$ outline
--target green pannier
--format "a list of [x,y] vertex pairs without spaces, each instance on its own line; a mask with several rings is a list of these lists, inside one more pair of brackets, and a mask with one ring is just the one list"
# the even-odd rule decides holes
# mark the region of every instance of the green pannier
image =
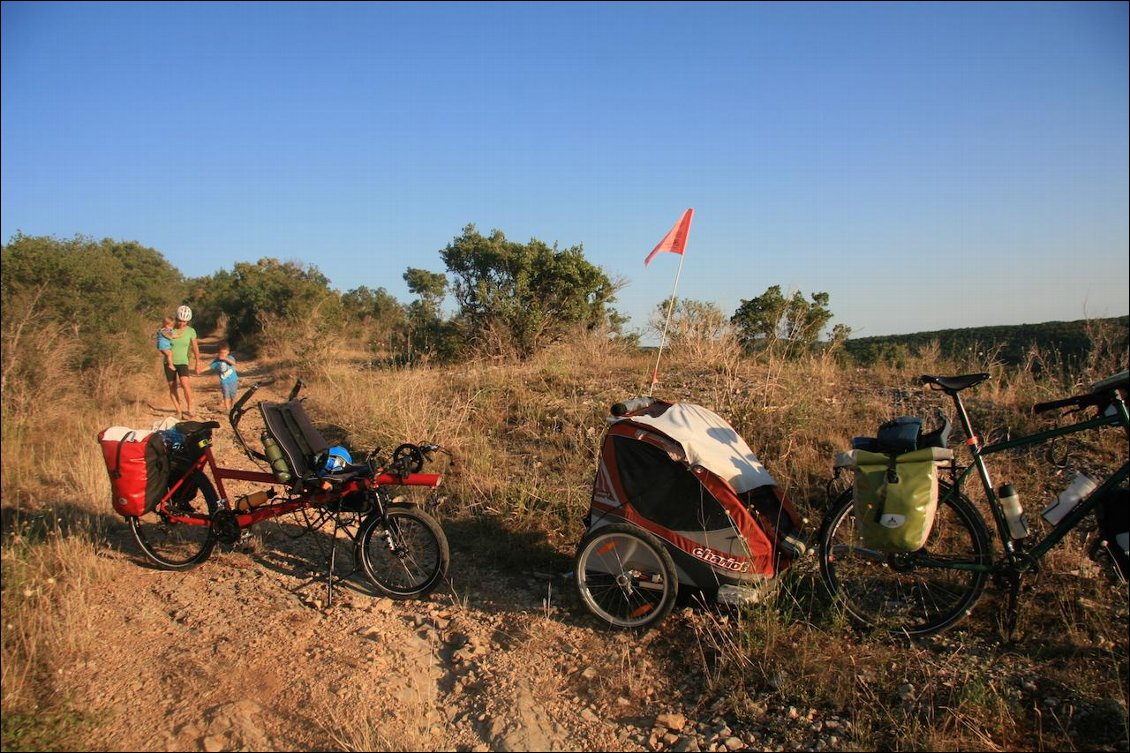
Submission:
[[855,468],[854,512],[864,546],[888,552],[913,552],[923,547],[931,531],[938,501],[938,467],[953,459],[953,450],[932,447],[896,455],[857,450],[841,454],[841,464]]

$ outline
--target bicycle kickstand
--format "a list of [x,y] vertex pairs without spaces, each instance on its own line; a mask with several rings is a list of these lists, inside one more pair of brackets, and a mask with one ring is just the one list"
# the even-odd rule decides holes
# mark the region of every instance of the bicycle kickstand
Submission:
[[1009,590],[1004,625],[1006,641],[1014,641],[1019,618],[1020,598],[1022,573],[1009,573],[1005,578]]
[[326,585],[327,589],[326,600],[326,610],[330,609],[332,606],[334,581],[336,569],[337,538],[340,527],[340,519],[335,514],[334,519],[333,533],[330,544],[330,551]]

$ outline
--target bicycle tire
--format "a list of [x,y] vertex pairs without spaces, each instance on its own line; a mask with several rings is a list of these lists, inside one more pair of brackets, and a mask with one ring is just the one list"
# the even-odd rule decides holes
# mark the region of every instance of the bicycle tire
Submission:
[[190,517],[200,521],[199,525],[173,521],[164,511],[156,511],[128,518],[129,524],[134,537],[146,558],[158,567],[168,570],[186,570],[196,566],[208,559],[217,541],[215,532],[211,524],[211,518],[218,508],[218,496],[211,482],[204,473],[198,471],[190,482],[196,485],[200,493],[187,500],[182,497],[177,501],[178,517]]
[[[926,545],[918,552],[891,554],[864,547],[855,522],[853,490],[848,490],[839,496],[822,522],[819,539],[819,556],[822,579],[836,603],[860,626],[896,634],[922,636],[943,631],[963,619],[983,593],[988,576],[988,572],[956,568],[961,563],[988,566],[992,559],[989,533],[979,513],[967,497],[941,483],[935,521]],[[950,561],[951,566],[923,565],[923,559],[928,556],[933,562]]]
[[449,544],[441,527],[430,515],[412,506],[396,505],[387,507],[384,516],[372,515],[364,525],[358,539],[356,558],[360,560],[366,576],[379,592],[387,596],[399,600],[424,596],[434,590],[446,574],[450,560]]
[[579,544],[575,559],[576,582],[581,601],[597,617],[612,627],[645,630],[657,624],[671,612],[676,600],[678,589],[677,573],[670,553],[651,533],[630,525],[617,523],[602,527],[586,535]]

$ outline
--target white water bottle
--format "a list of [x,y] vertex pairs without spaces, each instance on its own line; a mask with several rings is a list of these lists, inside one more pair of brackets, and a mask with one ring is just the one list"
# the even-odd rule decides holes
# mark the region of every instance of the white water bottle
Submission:
[[1049,523],[1053,525],[1058,524],[1078,503],[1082,499],[1088,495],[1097,487],[1097,483],[1085,473],[1077,472],[1070,486],[1058,495],[1057,499],[1048,506],[1042,513],[1042,517]]
[[1011,484],[1003,484],[998,491],[998,498],[1005,515],[1011,537],[1015,539],[1023,539],[1029,535],[1028,527],[1022,506],[1019,500],[1019,496]]

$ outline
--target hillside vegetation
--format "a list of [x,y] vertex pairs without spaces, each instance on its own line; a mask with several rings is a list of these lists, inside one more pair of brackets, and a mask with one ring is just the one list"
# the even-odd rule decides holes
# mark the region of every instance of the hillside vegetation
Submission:
[[[3,280],[2,673],[3,749],[312,749],[379,750],[431,749],[728,750],[742,748],[888,750],[1124,750],[1129,746],[1127,588],[1085,556],[1092,520],[1053,551],[1039,577],[1028,582],[1015,641],[1002,634],[1003,589],[992,587],[966,622],[942,636],[910,642],[858,632],[828,603],[812,560],[801,560],[782,578],[773,603],[735,613],[689,601],[645,637],[602,630],[575,599],[566,573],[580,535],[610,404],[646,392],[655,357],[610,334],[603,305],[576,311],[572,326],[557,328],[542,320],[515,340],[497,327],[520,311],[482,308],[475,326],[497,345],[474,357],[391,359],[380,338],[325,338],[324,297],[293,301],[299,309],[252,316],[255,351],[240,352],[242,384],[273,376],[278,399],[297,377],[306,380],[307,411],[324,430],[356,450],[433,439],[451,450],[439,515],[452,543],[451,581],[428,601],[384,605],[362,594],[331,610],[303,595],[303,576],[287,565],[297,554],[285,537],[255,539],[253,552],[225,551],[185,574],[149,570],[109,502],[109,482],[95,435],[108,425],[147,427],[172,413],[150,332],[185,282],[169,267],[157,284],[126,262],[149,249],[98,243],[98,265],[80,263],[91,245],[79,240],[73,256],[24,238],[19,255],[6,245]],[[1000,348],[949,347],[938,336],[900,345],[866,367],[837,350],[744,349],[735,337],[716,330],[684,330],[664,355],[656,397],[702,404],[730,421],[787,491],[813,535],[831,497],[833,455],[889,418],[949,407],[918,384],[917,375],[989,371],[993,378],[967,393],[973,420],[992,439],[1049,425],[1031,404],[1072,394],[1128,365],[1125,319],[1082,324],[1087,346],[1078,359],[1066,342],[1031,342],[1017,361]],[[994,481],[1013,483],[1032,512],[1063,488],[1073,467],[1116,467],[1127,455],[1125,435],[1103,431],[1053,447],[1057,466],[1041,451],[1004,456],[993,464]],[[230,291],[255,274],[320,286],[316,275],[298,265],[266,264],[232,273]],[[536,246],[537,258],[592,282],[577,255]],[[104,290],[96,296],[62,295],[39,276],[48,261],[56,280]],[[421,304],[414,336],[436,343],[449,335]],[[230,334],[226,318],[201,318],[206,352]],[[246,726],[244,696],[252,693],[273,727]],[[217,386],[197,379],[201,405],[219,420]],[[249,464],[222,430],[216,445],[226,464]],[[414,275],[421,293],[435,292],[433,277]],[[378,309],[383,299],[360,292],[354,298]],[[106,337],[87,336],[91,316]],[[492,235],[497,253],[517,251]],[[469,230],[464,241],[487,242]]]
[[[652,697],[656,714],[677,700],[684,709],[707,709],[734,729],[760,729],[766,744],[788,745],[791,727],[765,710],[794,708],[811,717],[851,720],[833,739],[851,749],[1115,749],[1126,746],[1126,586],[1113,586],[1084,555],[1084,540],[1072,538],[1049,559],[1049,567],[1026,596],[1019,643],[1004,642],[997,619],[1003,595],[992,591],[962,628],[937,639],[908,643],[855,633],[826,603],[810,563],[801,563],[784,579],[777,603],[729,620],[697,607],[673,617],[654,631],[646,652],[656,681],[677,689],[666,703]],[[597,337],[554,346],[521,363],[467,362],[458,366],[376,369],[360,354],[339,352],[312,371],[280,341],[271,344],[279,359],[258,362],[255,372],[308,380],[309,413],[358,448],[431,438],[449,447],[459,461],[447,474],[444,526],[460,531],[452,566],[455,583],[467,572],[502,581],[516,573],[558,573],[567,570],[589,500],[597,450],[610,403],[643,391],[651,359]],[[84,400],[60,382],[59,397],[4,423],[3,666],[4,747],[92,748],[107,719],[85,713],[89,702],[72,694],[63,669],[101,658],[98,647],[81,638],[104,619],[84,609],[84,594],[139,567],[121,521],[108,513],[108,482],[94,435],[106,424],[147,425],[160,417],[163,389],[155,366]],[[657,396],[702,403],[729,419],[760,455],[806,516],[811,533],[826,506],[832,454],[892,415],[924,412],[938,402],[915,386],[917,373],[990,370],[994,375],[969,401],[977,421],[996,432],[1036,428],[1028,407],[1125,366],[1124,353],[1090,365],[1067,382],[993,364],[945,362],[934,352],[920,353],[900,368],[846,369],[832,358],[791,360],[753,359],[719,350],[711,360],[674,351],[666,360]],[[1064,485],[1062,472],[1034,454],[994,468],[998,478],[1011,480],[1034,508]],[[1108,465],[1125,455],[1125,438],[1102,434],[1072,446],[1073,457]],[[435,742],[413,738],[384,740],[382,749],[430,748]],[[587,619],[577,602],[562,594],[564,624]],[[585,641],[615,641],[616,635],[597,631]],[[121,546],[128,559],[106,559]],[[579,738],[565,747],[590,748]]]
[[1114,352],[1125,350],[1130,336],[1130,317],[1125,316],[1099,320],[1080,320],[1068,322],[1048,322],[1018,325],[964,328],[884,336],[854,338],[843,343],[845,351],[861,364],[868,365],[899,359],[908,351],[915,351],[936,343],[943,358],[960,360],[995,361],[1015,367],[1041,370],[1049,366],[1077,370],[1085,367],[1094,349],[1097,335],[1110,338],[1110,346]]

